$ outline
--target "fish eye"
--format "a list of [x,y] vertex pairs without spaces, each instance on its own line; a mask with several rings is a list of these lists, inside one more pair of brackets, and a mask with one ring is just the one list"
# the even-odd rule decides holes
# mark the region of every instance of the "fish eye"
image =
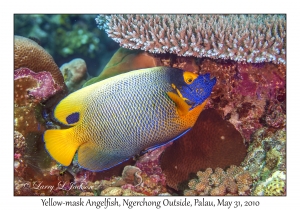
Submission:
[[186,81],[187,84],[191,84],[193,81],[193,79],[192,78],[188,78]]
[[194,80],[198,77],[198,75],[191,72],[187,72],[187,71],[183,73],[183,77],[185,82],[188,84],[192,84]]

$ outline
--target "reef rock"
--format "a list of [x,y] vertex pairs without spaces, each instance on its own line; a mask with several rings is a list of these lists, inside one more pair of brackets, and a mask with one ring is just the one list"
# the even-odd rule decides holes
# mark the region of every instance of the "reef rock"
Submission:
[[90,77],[87,71],[87,68],[86,63],[83,59],[79,58],[76,58],[67,63],[63,64],[60,68],[60,70],[62,73],[63,74],[65,83],[68,88],[69,93],[73,92],[81,88],[83,85]]

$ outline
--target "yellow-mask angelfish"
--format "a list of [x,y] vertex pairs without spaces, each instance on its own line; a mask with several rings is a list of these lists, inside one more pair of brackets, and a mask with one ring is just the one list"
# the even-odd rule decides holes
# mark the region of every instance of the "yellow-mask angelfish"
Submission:
[[146,69],[136,70],[113,77],[83,88],[69,95],[58,104],[54,111],[54,117],[62,123],[71,126],[67,129],[47,130],[44,134],[45,148],[54,159],[61,164],[66,166],[70,165],[76,151],[78,151],[78,162],[81,167],[93,171],[101,171],[112,167],[126,160],[148,148],[154,148],[165,143],[176,139],[185,133],[194,125],[208,98],[216,82],[216,78],[210,79],[210,74],[199,75],[179,69],[164,67],[157,67]]

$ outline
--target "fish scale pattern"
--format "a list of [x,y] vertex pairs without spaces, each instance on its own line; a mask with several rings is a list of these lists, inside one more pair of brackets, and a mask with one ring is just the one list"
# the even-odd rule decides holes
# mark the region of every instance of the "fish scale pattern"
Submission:
[[[82,125],[77,127],[85,128],[88,135],[83,135],[83,142],[92,141],[96,149],[103,151],[110,151],[116,164],[128,157],[138,154],[141,150],[157,144],[163,143],[174,138],[188,129],[187,125],[178,117],[176,110],[175,103],[167,96],[166,92],[172,91],[171,83],[165,82],[168,80],[166,71],[170,71],[170,69],[165,68],[160,71],[146,70],[140,74],[125,78],[117,78],[118,81],[112,81],[108,84],[103,85],[92,93],[91,96],[86,98],[86,104],[90,104],[86,109],[84,116]],[[111,156],[107,155],[101,158],[101,164],[111,164]],[[79,128],[75,130],[75,135],[80,135],[83,129]],[[102,165],[101,168],[105,168],[109,166]],[[84,125],[89,123],[89,127]],[[107,158],[107,161],[102,158]]]
[[[60,130],[50,130],[45,132],[44,137],[46,148],[54,159],[64,165],[69,165],[75,152],[78,151],[78,163],[84,168],[94,171],[104,170],[112,167],[128,159],[146,149],[151,149],[168,142],[174,139],[189,130],[194,124],[205,104],[204,102],[205,98],[201,100],[196,100],[188,94],[192,88],[203,88],[210,93],[215,83],[215,79],[210,80],[210,83],[203,82],[205,76],[198,76],[194,83],[196,86],[190,87],[185,81],[186,74],[183,70],[179,69],[164,67],[156,67],[148,69],[142,69],[107,79],[84,88],[71,94],[60,102],[55,109],[54,114],[57,120],[72,127],[68,129]],[[195,107],[188,109],[188,106],[181,97],[187,97],[189,101],[194,99]],[[78,115],[78,121],[69,119]],[[185,86],[179,94],[178,88]],[[196,95],[201,98],[202,94]]]

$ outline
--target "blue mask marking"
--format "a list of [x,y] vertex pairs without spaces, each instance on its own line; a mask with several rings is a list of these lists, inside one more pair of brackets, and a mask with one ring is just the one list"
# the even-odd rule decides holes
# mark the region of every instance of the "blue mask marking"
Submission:
[[[187,103],[191,106],[190,110],[191,110],[195,107],[203,103],[210,95],[213,88],[216,83],[216,78],[214,78],[210,79],[210,75],[211,74],[207,73],[203,75],[199,75],[191,84],[187,84],[184,80],[183,73],[184,71],[180,69],[174,69],[176,68],[169,70],[171,71],[169,81],[170,84],[174,84],[176,87],[180,92],[183,98],[185,98]],[[177,91],[173,89],[172,92],[176,93],[177,95]]]
[[210,79],[210,74],[208,73],[204,75],[199,75],[193,82],[192,84],[179,87],[177,87],[180,91],[183,97],[187,99],[188,99],[187,103],[192,105],[191,109],[201,104],[209,97],[214,86],[216,82],[216,78]]
[[66,119],[67,123],[69,124],[73,124],[79,121],[79,112],[77,112],[70,114]]

